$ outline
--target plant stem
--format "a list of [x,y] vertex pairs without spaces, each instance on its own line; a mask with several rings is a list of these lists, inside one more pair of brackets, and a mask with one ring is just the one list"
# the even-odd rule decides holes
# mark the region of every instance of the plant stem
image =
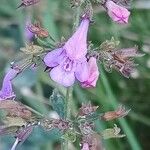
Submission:
[[[72,105],[71,107],[72,101],[72,87],[68,87],[70,88],[67,88],[66,95],[66,120],[70,120],[71,118],[71,111]],[[62,143],[62,150],[68,150],[69,147],[68,146],[69,143],[67,139],[65,139]]]
[[70,88],[67,88],[66,95],[66,119],[71,119],[71,107],[72,93],[72,87],[68,87]]

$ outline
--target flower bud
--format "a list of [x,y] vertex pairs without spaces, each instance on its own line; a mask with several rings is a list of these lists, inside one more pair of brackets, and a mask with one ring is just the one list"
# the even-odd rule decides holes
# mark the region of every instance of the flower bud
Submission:
[[118,107],[117,110],[104,113],[104,116],[103,114],[102,119],[105,119],[103,120],[108,121],[119,118],[124,117],[129,113],[130,109],[128,110],[124,109],[126,108],[124,107],[122,105]]
[[119,134],[121,130],[122,129],[118,128],[116,124],[114,124],[114,128],[110,128],[106,129],[102,132],[102,136],[104,139],[117,138],[121,138],[126,136],[123,134]]
[[116,4],[111,0],[107,0],[106,4],[105,2],[105,7],[107,8],[107,12],[111,19],[116,22],[120,24],[124,24],[128,23],[129,15],[130,17],[130,12],[124,7],[120,6]]

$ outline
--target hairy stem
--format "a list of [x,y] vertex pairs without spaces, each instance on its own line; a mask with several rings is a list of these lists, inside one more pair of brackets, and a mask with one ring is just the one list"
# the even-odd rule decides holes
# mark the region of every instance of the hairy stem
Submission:
[[[70,88],[67,88],[66,95],[66,120],[71,120],[71,115],[72,101],[72,87],[68,87]],[[67,139],[65,139],[62,144],[62,150],[69,150],[69,145],[68,147],[69,143]]]

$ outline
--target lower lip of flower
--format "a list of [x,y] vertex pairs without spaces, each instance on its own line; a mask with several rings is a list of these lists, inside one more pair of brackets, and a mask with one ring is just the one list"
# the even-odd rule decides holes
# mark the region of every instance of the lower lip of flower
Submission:
[[63,64],[63,69],[68,72],[70,72],[73,68],[73,64],[74,62],[68,58],[67,58]]

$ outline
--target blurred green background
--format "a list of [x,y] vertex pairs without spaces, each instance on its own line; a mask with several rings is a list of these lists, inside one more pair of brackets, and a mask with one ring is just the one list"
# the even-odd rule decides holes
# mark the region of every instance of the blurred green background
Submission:
[[[123,131],[126,135],[126,137],[121,139],[111,139],[104,142],[106,150],[150,150],[150,68],[150,0],[134,0],[131,7],[131,17],[128,25],[122,26],[113,23],[102,8],[98,6],[94,6],[94,24],[90,26],[89,39],[91,41],[97,46],[104,41],[111,38],[113,36],[121,42],[120,47],[131,47],[135,45],[139,45],[139,51],[146,54],[144,57],[136,59],[136,61],[139,65],[137,69],[130,79],[125,78],[115,71],[107,74],[99,64],[101,73],[100,78],[95,89],[86,90],[81,88],[78,84],[75,85],[73,91],[74,104],[75,108],[79,107],[81,103],[89,100],[94,104],[100,106],[99,111],[103,112],[115,109],[119,104],[124,104],[126,107],[131,109],[131,111],[127,117],[123,119],[112,121],[114,122],[97,122],[97,129],[100,130],[112,127],[115,122]],[[45,28],[47,28],[51,35],[58,40],[63,36],[67,38],[69,37],[72,31],[73,19],[73,12],[70,7],[69,0],[41,0],[40,4],[36,5],[32,7],[16,9],[19,4],[20,4],[21,0],[0,0],[0,77],[0,81],[2,84],[3,77],[11,61],[13,61],[19,57],[19,48],[24,46],[26,40],[25,31],[25,24],[30,18],[33,22],[39,20]],[[50,96],[55,85],[50,79],[47,73],[42,72],[46,69],[42,66],[33,71],[27,70],[21,75],[18,76],[14,81],[15,88],[18,100],[27,105],[46,115],[52,115],[52,111],[50,105],[48,105]],[[59,149],[59,138],[56,132],[47,133],[41,128],[35,128],[34,132],[31,135],[18,149],[23,150],[55,150]],[[0,137],[0,150],[8,150],[14,141],[14,138],[9,136]]]

